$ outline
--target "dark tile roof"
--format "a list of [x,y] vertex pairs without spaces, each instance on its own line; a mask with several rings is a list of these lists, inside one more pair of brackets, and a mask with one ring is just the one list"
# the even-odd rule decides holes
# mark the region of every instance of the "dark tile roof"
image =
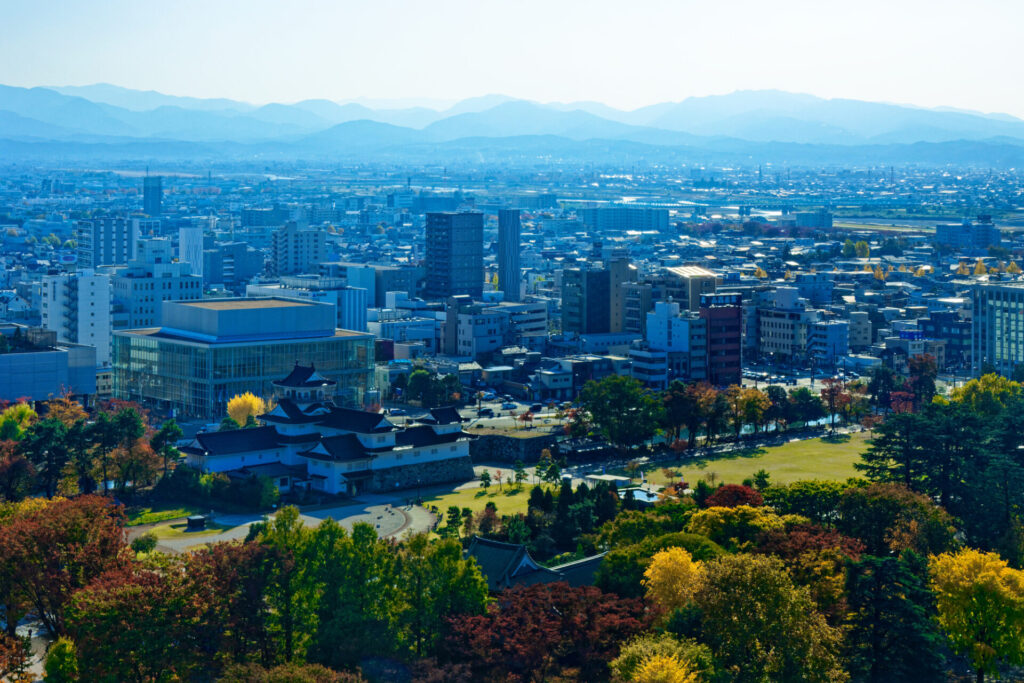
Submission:
[[322,438],[320,442],[329,455],[310,451],[301,452],[303,456],[318,460],[341,461],[361,460],[373,457],[365,448],[354,433]]
[[574,587],[594,585],[596,574],[604,560],[606,553],[596,555],[550,568],[553,571],[558,572],[569,585]]
[[317,374],[313,365],[308,367],[299,365],[297,360],[291,373],[283,379],[274,381],[274,384],[287,387],[311,387],[322,386],[326,384],[334,385],[337,381],[329,379]]
[[279,444],[277,430],[271,426],[263,426],[251,428],[213,432],[200,432],[188,451],[199,454],[219,455],[239,453],[277,448]]
[[527,585],[537,583],[563,580],[561,575],[541,566],[532,559],[524,546],[506,543],[478,537],[474,537],[466,551],[466,556],[474,558],[480,566],[482,574],[486,577],[490,591],[495,591],[519,584]]
[[438,434],[428,425],[422,425],[409,427],[396,433],[395,446],[410,446],[415,448],[427,446],[431,446],[456,442],[459,439],[468,435],[460,431],[450,433]]
[[333,407],[328,415],[321,417],[318,423],[324,427],[365,434],[369,433],[390,431],[394,429],[394,425],[387,421],[381,414],[347,408]]
[[463,419],[454,406],[447,406],[432,409],[429,411],[434,423],[440,425],[463,423]]
[[[259,419],[270,422],[297,424],[314,423],[324,418],[320,415],[309,415],[290,399],[284,398],[278,402],[278,407],[285,413],[286,417],[282,417],[274,415],[269,412],[259,416]],[[326,405],[322,403],[316,403],[309,406],[308,411]]]

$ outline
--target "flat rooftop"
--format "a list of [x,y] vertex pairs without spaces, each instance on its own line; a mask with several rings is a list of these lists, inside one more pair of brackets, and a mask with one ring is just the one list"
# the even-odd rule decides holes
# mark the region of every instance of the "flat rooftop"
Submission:
[[313,306],[312,302],[274,298],[240,299],[220,299],[177,302],[185,306],[210,310],[233,310],[266,309]]

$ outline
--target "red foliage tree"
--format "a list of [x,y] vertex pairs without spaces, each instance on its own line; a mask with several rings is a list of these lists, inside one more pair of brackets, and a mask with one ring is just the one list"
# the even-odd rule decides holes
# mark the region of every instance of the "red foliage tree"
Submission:
[[32,489],[35,483],[35,468],[24,456],[17,451],[17,443],[10,440],[0,441],[0,500],[17,501],[25,497]]
[[[9,576],[11,590],[19,594],[51,633],[58,636],[65,634],[65,611],[73,592],[110,570],[126,567],[131,561],[131,554],[125,542],[123,508],[100,496],[82,496],[73,500],[55,501],[25,514],[16,515],[8,522],[0,525],[0,575]],[[14,596],[0,596],[5,605]]]
[[571,588],[565,582],[512,588],[501,593],[486,615],[456,617],[449,620],[449,632],[441,659],[449,668],[469,663],[471,671],[470,681],[523,681],[544,680],[558,672],[572,669],[578,671],[578,680],[596,680],[607,678],[607,663],[616,656],[621,642],[647,628],[648,620],[643,604],[639,600],[621,598],[592,587]]
[[748,486],[727,484],[720,487],[706,500],[705,507],[726,507],[730,508],[742,505],[759,506],[763,505],[763,498],[760,492]]
[[833,529],[829,529],[813,524],[801,524],[785,529],[779,529],[766,532],[760,537],[756,552],[778,556],[784,560],[790,560],[810,552],[832,549],[836,550],[853,561],[858,561],[865,547],[860,540],[846,536]]

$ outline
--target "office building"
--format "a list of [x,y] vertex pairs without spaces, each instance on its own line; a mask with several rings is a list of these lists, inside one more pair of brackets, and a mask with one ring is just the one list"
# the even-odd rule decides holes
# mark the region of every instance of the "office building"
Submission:
[[202,298],[203,289],[201,277],[191,274],[189,263],[174,262],[171,241],[167,238],[139,239],[136,258],[126,267],[116,269],[111,278],[113,304],[112,315],[114,329],[148,327],[161,324],[162,301],[175,301],[196,300]]
[[940,224],[936,226],[934,241],[939,245],[962,251],[985,251],[989,246],[1001,244],[1002,236],[1000,230],[992,223],[990,216],[980,216],[977,224],[966,220],[959,224]]
[[204,245],[204,235],[202,226],[190,226],[179,229],[178,261],[188,263],[192,274],[202,278],[204,261],[203,257]]
[[159,216],[162,212],[162,177],[158,176],[147,176],[143,177],[143,212],[150,216]]
[[345,279],[312,275],[284,276],[276,283],[250,284],[246,286],[246,297],[278,297],[304,299],[333,304],[337,311],[337,325],[340,329],[364,332],[367,328],[368,292],[362,288],[348,286]]
[[504,294],[504,301],[516,302],[520,300],[521,277],[520,260],[520,250],[521,218],[519,209],[503,209],[498,211],[498,287]]
[[316,272],[316,266],[326,259],[326,236],[323,230],[307,227],[301,228],[294,220],[273,233],[271,247],[270,272],[276,275],[286,275]]
[[97,219],[79,221],[76,226],[76,236],[79,268],[95,268],[108,265],[126,265],[135,255],[136,244],[140,236],[141,223],[137,219],[117,218],[101,218]]
[[92,346],[96,348],[96,362],[100,365],[106,365],[110,362],[112,321],[111,317],[112,299],[111,278],[107,275],[97,274],[92,270],[86,269],[73,274],[47,276],[43,279],[41,308],[42,326],[57,333],[58,341]]
[[331,304],[283,298],[249,298],[241,299],[213,299],[185,302],[163,302],[163,326],[114,332],[114,393],[117,398],[137,401],[163,414],[218,421],[226,414],[226,404],[233,396],[248,392],[270,398],[273,380],[288,375],[296,362],[315,365],[318,373],[337,382],[337,399],[343,405],[359,407],[371,399],[374,357],[372,336],[368,334],[337,329],[335,307]]
[[578,213],[584,224],[596,232],[623,230],[632,230],[637,231],[650,230],[663,231],[668,229],[669,219],[669,211],[665,209],[638,207],[602,207],[581,209]]
[[818,320],[809,324],[807,338],[807,359],[815,369],[833,369],[840,365],[843,358],[849,354],[849,323],[845,320]]
[[264,254],[243,242],[219,242],[211,249],[206,249],[203,253],[203,278],[205,284],[220,284],[233,289],[243,286],[256,275],[263,271],[265,263]]
[[718,293],[711,295],[701,295],[699,315],[707,324],[707,359],[708,381],[716,386],[727,386],[741,383],[742,359],[742,295],[738,293]]
[[679,303],[682,309],[694,312],[698,311],[700,306],[700,296],[708,294],[712,294],[716,291],[717,277],[715,273],[707,269],[697,266],[666,267],[649,280],[654,290],[654,299],[664,301],[670,300]]
[[609,270],[594,268],[570,268],[562,271],[562,291],[561,302],[562,332],[567,333],[585,334],[606,333],[611,332],[611,274]]
[[1024,282],[1018,281],[1002,284],[980,284],[973,289],[972,343],[971,361],[974,374],[980,374],[984,366],[991,366],[1004,376],[1012,376],[1015,367],[1024,363]]
[[12,401],[24,397],[34,401],[45,400],[68,393],[83,398],[96,394],[97,371],[96,347],[57,341],[57,333],[48,329],[26,327],[12,323],[0,323],[0,400]]
[[465,212],[453,213],[426,213],[426,252],[425,257],[426,275],[425,296],[432,299],[443,299],[458,295],[481,298],[483,289],[483,213]]

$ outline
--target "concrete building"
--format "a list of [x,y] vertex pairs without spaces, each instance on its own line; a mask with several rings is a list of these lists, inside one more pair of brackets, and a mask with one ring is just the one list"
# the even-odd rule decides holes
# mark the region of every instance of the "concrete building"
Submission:
[[143,212],[150,216],[159,216],[162,212],[162,176],[147,176],[143,177]]
[[204,262],[203,254],[204,250],[204,234],[201,225],[179,228],[179,237],[178,260],[183,263],[188,263],[192,274],[202,278]]
[[233,289],[243,286],[256,275],[263,271],[265,263],[264,254],[243,242],[219,242],[211,249],[203,250],[203,279],[205,284],[221,284]]
[[56,332],[58,341],[93,346],[96,350],[96,361],[100,366],[109,364],[111,355],[112,305],[112,290],[110,276],[97,274],[89,268],[72,274],[48,276],[43,279],[41,313],[43,327]]
[[991,217],[984,216],[976,224],[966,221],[960,224],[937,224],[934,239],[936,244],[962,251],[985,251],[989,246],[1001,244],[1002,236],[1000,231],[991,221]]
[[[863,351],[873,344],[872,335],[872,325],[868,311],[851,311],[848,316],[849,326],[849,345],[851,350],[857,352]],[[968,346],[969,344],[969,333],[968,335]]]
[[711,295],[701,295],[699,315],[705,321],[707,328],[707,358],[708,382],[718,386],[726,386],[741,383],[742,361],[742,322],[741,293],[719,293]]
[[125,265],[134,258],[136,245],[140,235],[140,223],[137,219],[117,218],[102,218],[98,219],[79,221],[76,226],[76,236],[79,268],[95,268],[108,265]]
[[196,300],[202,298],[203,289],[201,278],[190,273],[190,263],[174,262],[170,240],[163,238],[139,239],[136,259],[132,260],[128,266],[116,269],[111,277],[112,298],[113,302],[112,315],[114,329],[120,329],[161,325],[162,301]]
[[434,212],[426,214],[425,262],[426,274],[425,296],[432,299],[443,299],[457,295],[466,295],[480,299],[483,289],[483,214],[476,212]]
[[281,298],[250,298],[242,299],[211,299],[188,302],[163,302],[163,326],[114,332],[114,395],[119,398],[138,401],[163,414],[217,421],[224,416],[228,399],[248,391],[267,398],[272,394],[272,380],[287,375],[295,362],[315,364],[321,374],[338,382],[338,399],[343,405],[360,406],[372,399],[373,341],[369,334],[336,329],[336,311],[332,304]]
[[653,309],[653,289],[651,283],[626,282],[621,285],[623,304],[623,332],[639,334],[642,338],[646,336],[646,327],[647,313]]
[[834,368],[841,363],[843,358],[849,354],[849,322],[844,320],[819,320],[809,324],[807,338],[807,349],[806,354],[809,361],[818,369]]
[[24,396],[31,400],[47,400],[68,393],[83,399],[97,393],[97,364],[95,347],[57,341],[57,332],[40,328],[32,328],[12,323],[0,323],[0,400],[13,401]]
[[274,275],[285,275],[316,272],[316,266],[326,259],[326,236],[324,231],[316,228],[300,227],[297,222],[292,221],[273,233],[271,245],[270,270]]
[[669,211],[665,209],[638,207],[627,207],[615,206],[611,207],[587,208],[581,209],[578,213],[584,224],[596,232],[601,232],[619,230],[650,230],[663,231],[668,229]]
[[604,269],[586,268],[570,268],[562,271],[561,301],[562,331],[568,333],[586,334],[611,332],[611,313],[610,309],[611,289],[610,271]]
[[304,299],[333,304],[337,312],[337,326],[341,329],[363,332],[367,330],[368,293],[365,289],[346,285],[347,280],[313,275],[298,275],[296,276],[282,276],[277,283],[250,284],[246,286],[246,297],[279,297]]
[[798,290],[793,287],[778,287],[771,298],[771,306],[758,308],[759,346],[762,355],[785,361],[804,361],[807,345],[809,324],[818,320],[818,311],[807,308],[805,300],[800,299]]
[[973,289],[972,346],[972,369],[977,376],[985,365],[990,365],[1005,376],[1011,376],[1015,367],[1024,362],[1024,282],[1017,281],[1008,283],[976,285]]
[[520,252],[521,218],[519,209],[503,209],[498,211],[498,287],[504,294],[504,301],[516,302],[520,300],[521,281]]
[[717,283],[717,277],[715,273],[707,269],[696,266],[665,267],[655,277],[650,280],[654,289],[654,299],[664,301],[671,300],[679,303],[682,309],[695,312],[699,310],[701,295],[712,294],[716,291]]

